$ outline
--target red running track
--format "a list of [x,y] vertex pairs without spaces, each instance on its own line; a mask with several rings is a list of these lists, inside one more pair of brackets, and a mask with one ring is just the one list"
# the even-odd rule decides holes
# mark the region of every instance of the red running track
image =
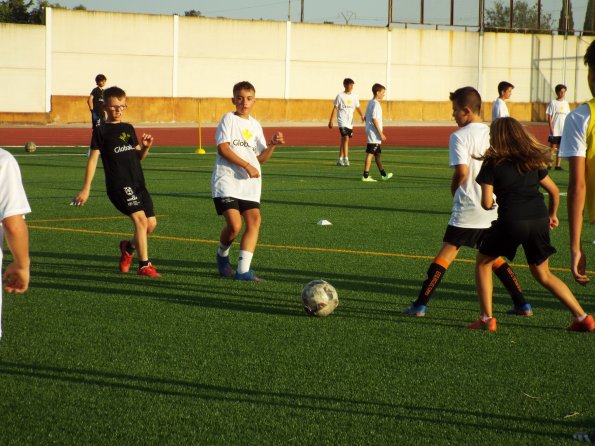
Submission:
[[[88,146],[92,131],[88,128],[56,127],[0,127],[0,147],[21,146],[31,140],[40,146]],[[384,131],[387,137],[386,145],[411,147],[415,146],[432,147],[448,147],[449,136],[456,128],[454,124],[441,126],[401,126],[385,127]],[[339,133],[337,128],[329,129],[325,127],[264,127],[265,136],[270,137],[274,131],[282,131],[285,137],[286,145],[293,146],[339,146]],[[170,127],[172,128],[140,126],[136,128],[138,136],[144,132],[153,134],[156,146],[198,146],[198,131],[196,127]],[[548,130],[547,126],[542,124],[531,124],[527,127],[543,143],[547,142]],[[215,128],[202,128],[202,145],[206,147],[215,145]],[[351,145],[364,145],[366,141],[363,127],[356,127]]]

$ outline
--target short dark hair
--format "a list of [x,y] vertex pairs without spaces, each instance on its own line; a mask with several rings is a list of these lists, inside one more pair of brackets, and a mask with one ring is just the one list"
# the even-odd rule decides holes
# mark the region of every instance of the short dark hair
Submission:
[[386,88],[382,85],[378,83],[375,83],[372,87],[372,91],[375,96],[379,91],[384,90],[386,90]]
[[242,90],[246,90],[251,91],[255,93],[255,88],[250,82],[246,81],[242,81],[237,83],[233,86],[233,95],[235,96],[238,92]]
[[567,87],[563,84],[557,84],[555,87],[555,93],[558,95],[562,89],[567,90]]
[[514,85],[506,81],[501,81],[498,85],[498,93],[501,94],[501,93],[509,88],[514,88]]
[[482,103],[481,97],[478,91],[472,87],[468,86],[457,89],[449,94],[449,99],[460,108],[468,107],[474,114],[479,115],[481,111],[481,107]]
[[346,86],[351,84],[355,84],[356,83],[352,80],[354,79],[349,78],[345,78],[343,81],[343,86],[346,87]]
[[104,90],[103,97],[105,102],[108,102],[108,100],[114,97],[118,99],[121,99],[126,98],[126,94],[124,90],[119,87],[115,86],[113,86]]
[[106,81],[107,79],[105,75],[103,74],[98,74],[95,78],[95,82],[98,83],[101,81]]
[[588,66],[591,69],[595,69],[595,41],[593,41],[588,47],[584,56],[584,64]]

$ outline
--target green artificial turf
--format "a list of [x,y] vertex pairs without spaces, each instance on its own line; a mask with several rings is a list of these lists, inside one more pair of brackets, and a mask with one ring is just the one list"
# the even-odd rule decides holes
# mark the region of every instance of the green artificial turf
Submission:
[[[105,195],[102,168],[98,169],[89,203],[80,209],[68,205],[82,184],[86,148],[40,148],[32,156],[15,149],[33,212],[29,215],[32,267],[31,289],[23,296],[4,295],[0,349],[0,444],[138,445],[555,445],[572,444],[572,432],[595,428],[595,335],[564,332],[571,314],[531,278],[521,251],[512,263],[536,316],[528,319],[507,315],[510,300],[500,283],[495,283],[494,310],[499,322],[497,334],[470,331],[464,327],[479,316],[473,276],[474,251],[464,248],[434,295],[423,320],[401,316],[401,311],[416,297],[428,265],[440,246],[451,208],[449,156],[445,148],[382,148],[385,167],[396,174],[389,182],[361,183],[362,149],[351,149],[351,167],[335,167],[336,149],[280,147],[263,169],[262,228],[252,267],[265,283],[240,283],[218,277],[215,261],[216,242],[224,221],[215,214],[209,189],[215,149],[196,156],[192,148],[156,147],[142,164],[158,217],[158,227],[149,243],[150,256],[163,278],[153,279],[118,273],[118,242],[130,235],[131,223],[114,209]],[[301,310],[300,293],[304,283],[321,277],[337,288],[341,304],[330,318],[310,318]],[[588,312],[595,312],[592,286],[578,287],[569,275],[566,202],[562,199],[559,228],[551,236],[558,251],[550,264],[576,294]],[[585,229],[586,257],[595,260],[592,229]],[[551,174],[564,192],[568,173],[556,171]],[[238,245],[231,252],[232,265],[237,261]],[[316,225],[325,218],[332,226]]]

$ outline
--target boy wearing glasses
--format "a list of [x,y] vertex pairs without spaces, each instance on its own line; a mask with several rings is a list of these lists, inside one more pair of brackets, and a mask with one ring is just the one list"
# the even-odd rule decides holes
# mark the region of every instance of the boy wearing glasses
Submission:
[[121,122],[126,106],[126,94],[121,88],[113,86],[104,91],[104,109],[107,115],[106,124],[94,128],[90,148],[85,174],[83,187],[70,204],[81,207],[88,199],[99,156],[101,157],[105,172],[106,190],[109,199],[116,208],[131,219],[134,226],[134,237],[130,240],[120,241],[120,271],[124,273],[129,271],[135,249],[138,253],[139,261],[138,275],[156,278],[161,276],[149,260],[147,236],[153,231],[157,224],[151,197],[145,186],[145,181],[140,162],[145,159],[153,142],[153,137],[149,134],[143,134],[139,144],[132,124]]

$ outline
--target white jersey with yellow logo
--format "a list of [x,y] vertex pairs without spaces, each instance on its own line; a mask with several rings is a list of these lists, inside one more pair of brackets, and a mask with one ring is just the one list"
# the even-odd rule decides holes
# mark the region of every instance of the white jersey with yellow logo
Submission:
[[[229,143],[231,149],[235,154],[255,167],[260,171],[260,164],[257,158],[267,146],[261,125],[252,116],[247,119],[236,116],[232,111],[223,116],[216,130],[216,144]],[[261,178],[250,178],[247,172],[244,168],[229,162],[217,153],[211,181],[212,197],[232,197],[237,199],[260,202],[261,188]]]
[[353,118],[355,109],[360,106],[359,100],[357,95],[353,92],[349,93],[350,94],[343,92],[338,94],[334,102],[334,106],[337,107],[337,119],[338,127],[353,128]]

